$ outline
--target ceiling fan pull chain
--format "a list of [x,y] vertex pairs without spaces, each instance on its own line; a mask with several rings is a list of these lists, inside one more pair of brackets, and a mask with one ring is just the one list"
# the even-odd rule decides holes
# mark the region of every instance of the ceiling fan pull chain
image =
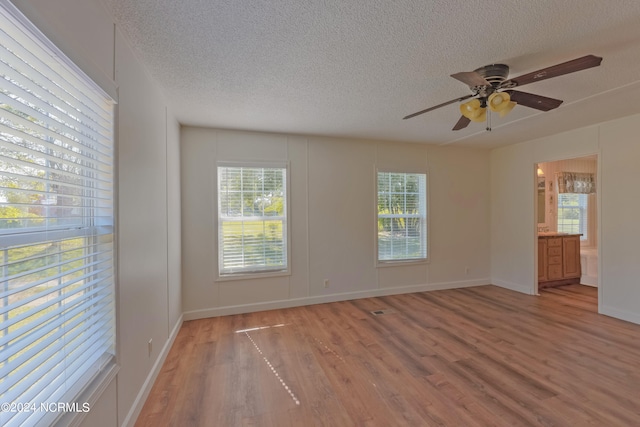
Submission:
[[487,111],[486,120],[486,131],[491,131],[491,112],[489,111]]

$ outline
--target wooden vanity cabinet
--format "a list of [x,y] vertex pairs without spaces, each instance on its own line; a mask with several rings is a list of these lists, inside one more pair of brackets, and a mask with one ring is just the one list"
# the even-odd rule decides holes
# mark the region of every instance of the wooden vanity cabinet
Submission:
[[547,239],[538,238],[538,282],[544,282],[548,281],[547,276],[548,263],[547,256]]
[[580,240],[580,235],[564,238],[562,239],[563,267],[563,277],[581,277]]
[[538,237],[538,277],[539,289],[568,284],[579,284],[581,275],[580,256],[580,234],[574,235],[551,235]]

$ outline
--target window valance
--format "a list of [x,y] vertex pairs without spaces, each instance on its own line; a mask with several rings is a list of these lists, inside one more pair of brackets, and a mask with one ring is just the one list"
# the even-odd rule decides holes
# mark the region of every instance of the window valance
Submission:
[[559,194],[565,193],[590,194],[596,192],[596,183],[595,174],[591,173],[561,172],[557,172],[556,177]]

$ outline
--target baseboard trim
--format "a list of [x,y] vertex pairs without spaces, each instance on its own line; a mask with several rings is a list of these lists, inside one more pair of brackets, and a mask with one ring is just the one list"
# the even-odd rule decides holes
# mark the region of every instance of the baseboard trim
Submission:
[[608,306],[602,305],[600,310],[600,314],[606,315],[612,317],[622,320],[637,324],[640,324],[640,315],[637,313],[631,312],[624,310],[622,310]]
[[497,286],[501,287],[518,292],[530,295],[534,295],[534,290],[522,284],[506,281],[498,279],[493,279],[491,283]]
[[598,277],[596,276],[592,276],[582,275],[580,281],[581,284],[596,287],[598,287]]
[[239,305],[195,310],[184,312],[183,315],[185,321],[221,316],[301,306],[365,298],[399,294],[419,292],[440,290],[479,286],[490,284],[490,280],[487,278],[473,280],[427,284],[385,288],[370,290],[290,299]]
[[121,425],[123,427],[133,427],[141,411],[155,381],[177,336],[178,333],[184,321],[184,315],[181,315],[175,325],[163,347],[152,368],[136,397],[130,410]]

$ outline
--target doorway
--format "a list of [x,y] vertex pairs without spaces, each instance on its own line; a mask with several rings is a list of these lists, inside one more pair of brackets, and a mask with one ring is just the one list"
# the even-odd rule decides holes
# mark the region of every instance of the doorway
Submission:
[[[537,285],[537,293],[549,291],[558,292],[566,291],[573,295],[597,295],[599,285],[598,262],[598,200],[596,188],[598,176],[598,159],[596,154],[587,156],[540,163],[536,164],[536,214],[538,278]],[[580,289],[575,286],[591,287],[592,289]],[[574,286],[572,290],[568,286]]]

